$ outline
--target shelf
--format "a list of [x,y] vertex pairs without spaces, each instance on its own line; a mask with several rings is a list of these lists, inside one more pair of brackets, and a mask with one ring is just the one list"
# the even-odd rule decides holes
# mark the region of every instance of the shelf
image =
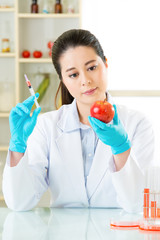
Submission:
[[7,8],[0,7],[0,12],[14,12],[15,10],[15,8],[9,7],[8,8],[6,7]]
[[0,54],[0,58],[7,57],[15,57],[15,53],[10,52],[6,53],[8,52],[4,53],[1,52]]
[[[8,0],[1,0],[4,2],[3,6],[0,2],[0,21],[3,26],[5,22],[9,22],[9,26],[11,31],[10,39],[12,40],[13,49],[10,50],[13,52],[5,52],[4,54],[0,48],[1,77],[3,79],[12,79],[14,84],[12,94],[13,92],[13,98],[12,103],[14,106],[25,98],[30,95],[26,86],[24,88],[24,72],[27,72],[31,74],[36,74],[39,67],[44,69],[44,72],[50,72],[54,71],[54,74],[56,74],[53,68],[52,63],[52,59],[49,55],[49,50],[47,46],[48,41],[57,39],[58,36],[63,32],[69,29],[76,28],[81,28],[81,0],[71,0],[75,5],[75,13],[59,13],[61,14],[52,13],[46,14],[41,12],[37,14],[30,13],[30,8],[31,0],[11,0],[11,7],[5,7],[4,3]],[[1,108],[0,117],[0,127],[1,137],[0,152],[3,158],[6,154],[8,150],[8,145],[10,136],[9,125],[9,119],[10,111],[7,112],[7,110]],[[43,52],[43,58],[35,58],[31,54],[30,58],[23,58],[21,55],[24,49],[29,49],[33,55],[34,48],[39,49]],[[52,81],[53,93],[54,95],[59,83],[58,77],[57,75],[56,81]],[[0,36],[2,34],[4,27],[0,28]],[[44,109],[43,112],[50,111],[50,110]],[[37,84],[39,84],[35,82],[35,89]],[[67,8],[67,1],[66,3],[66,10]],[[21,82],[21,78],[23,79]]]
[[160,90],[109,90],[109,92],[112,96],[119,97],[160,97]]
[[19,58],[19,62],[22,63],[52,63],[52,59],[50,58]]
[[65,13],[57,14],[52,13],[54,14],[46,14],[40,13],[36,14],[28,13],[21,13],[17,15],[19,16],[17,17],[22,18],[79,18],[80,16],[81,15],[77,13],[69,14]]
[[8,118],[10,113],[8,112],[0,112],[0,118],[5,117],[3,118]]
[[8,146],[0,146],[0,150],[1,152],[4,151],[8,151]]

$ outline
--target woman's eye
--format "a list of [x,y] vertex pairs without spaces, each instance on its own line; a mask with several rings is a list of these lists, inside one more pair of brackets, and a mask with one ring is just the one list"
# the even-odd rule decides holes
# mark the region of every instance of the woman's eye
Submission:
[[79,75],[76,73],[69,75],[70,78],[75,78]]
[[95,70],[97,67],[97,65],[91,67],[87,70],[91,71]]

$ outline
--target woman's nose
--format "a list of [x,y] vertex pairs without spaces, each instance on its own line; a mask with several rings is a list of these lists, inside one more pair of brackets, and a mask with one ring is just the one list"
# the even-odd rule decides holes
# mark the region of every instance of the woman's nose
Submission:
[[86,85],[90,85],[91,84],[91,80],[86,78],[83,78],[82,82],[82,86]]

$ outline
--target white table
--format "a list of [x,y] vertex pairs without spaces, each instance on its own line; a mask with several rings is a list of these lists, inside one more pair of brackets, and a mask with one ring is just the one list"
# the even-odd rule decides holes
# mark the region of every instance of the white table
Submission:
[[110,219],[121,219],[123,220],[129,217],[129,218],[138,219],[142,217],[142,215],[130,215],[126,213],[119,209],[74,209],[76,208],[65,209],[36,208],[31,211],[25,212],[14,212],[6,208],[0,208],[0,240],[57,240],[114,240],[142,240],[140,239],[149,240],[160,240],[160,232],[157,233],[143,232],[137,229],[135,230],[125,230],[111,229],[110,224]]

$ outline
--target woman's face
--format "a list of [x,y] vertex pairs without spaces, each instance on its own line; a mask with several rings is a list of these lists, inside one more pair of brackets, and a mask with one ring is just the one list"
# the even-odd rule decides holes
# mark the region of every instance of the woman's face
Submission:
[[61,71],[62,75],[62,80],[68,90],[73,97],[77,100],[77,104],[86,104],[91,105],[94,101],[99,100],[104,100],[106,97],[105,93],[107,88],[107,67],[108,67],[96,53],[93,48],[84,46],[79,46],[74,48],[69,48],[60,58]]

